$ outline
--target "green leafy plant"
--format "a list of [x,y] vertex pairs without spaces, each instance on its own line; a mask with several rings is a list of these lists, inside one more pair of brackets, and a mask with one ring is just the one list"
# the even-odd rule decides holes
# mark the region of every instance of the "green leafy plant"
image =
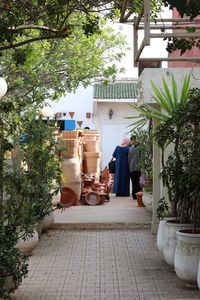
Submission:
[[[194,111],[191,111],[193,102],[191,100],[194,96],[194,91],[190,93],[190,76],[186,74],[179,94],[174,76],[172,76],[172,90],[170,91],[164,77],[163,80],[163,89],[158,89],[155,84],[151,82],[154,93],[154,99],[158,105],[158,108],[145,104],[141,107],[133,106],[138,112],[140,112],[145,122],[149,119],[158,122],[157,126],[155,126],[153,136],[154,140],[162,150],[162,170],[161,175],[164,185],[167,187],[170,204],[173,216],[176,216],[179,222],[192,222],[193,209],[194,205],[191,205],[191,197],[188,195],[194,195],[191,190],[191,182],[188,173],[194,178],[191,171],[191,168],[189,172],[188,166],[192,166],[191,162],[188,162],[192,152],[194,154],[192,145],[196,144],[197,148],[197,139],[194,144],[194,137],[198,137],[196,130],[194,134],[194,128],[197,128],[198,121],[196,115],[195,124],[194,121]],[[172,149],[166,161],[164,158],[165,149],[170,144]],[[165,207],[166,210],[167,208],[162,200],[161,208]],[[196,112],[198,116],[198,109],[196,106]],[[188,186],[188,192],[186,192],[186,186]],[[183,198],[185,200],[183,206]],[[196,91],[196,98],[198,94]]]
[[140,129],[135,129],[131,131],[131,139],[133,138],[139,150],[140,158],[140,164],[141,172],[145,182],[144,183],[144,189],[149,192],[152,192],[153,186],[153,139],[151,130],[147,130],[147,129],[142,128]]
[[190,223],[194,225],[194,232],[200,221],[200,190],[198,182],[198,179],[200,175],[200,169],[198,168],[200,161],[199,155],[200,139],[200,117],[199,113],[200,109],[200,89],[191,89],[189,96],[188,101],[175,112],[172,117],[168,119],[165,123],[158,125],[155,132],[155,137],[160,147],[163,148],[165,144],[172,143],[174,146],[165,163],[161,175],[164,183],[167,187],[173,215],[177,217],[177,221],[181,223]]
[[[6,153],[7,149],[11,151],[12,155],[8,160],[4,155],[2,156],[0,193],[1,197],[0,206],[0,218],[1,222],[0,237],[0,295],[5,298],[18,287],[21,282],[23,277],[28,273],[27,268],[28,262],[27,257],[21,254],[15,247],[16,243],[19,238],[25,239],[31,236],[39,221],[53,210],[52,205],[52,197],[59,190],[60,168],[60,159],[58,155],[60,148],[60,143],[54,137],[55,124],[51,121],[44,123],[41,117],[37,120],[34,111],[27,112],[15,123],[15,130],[11,131],[7,138],[5,134],[8,131],[4,130],[4,139],[0,140],[2,148],[2,153]],[[19,138],[24,131],[26,133],[25,138]],[[13,111],[13,119],[15,114]]]
[[167,83],[163,75],[162,78],[163,88],[161,89],[157,88],[154,82],[150,81],[154,92],[153,98],[158,107],[154,107],[148,104],[144,104],[138,107],[137,104],[129,104],[134,110],[138,111],[140,115],[135,117],[129,117],[129,119],[137,118],[139,120],[129,125],[133,127],[143,126],[150,120],[161,122],[161,123],[167,121],[167,119],[171,117],[176,110],[181,106],[188,101],[190,86],[190,75],[185,75],[181,89],[178,92],[178,88],[173,74],[172,73],[171,83],[172,89],[170,91]]
[[28,258],[24,255],[15,247],[18,237],[16,233],[15,229],[8,225],[4,225],[1,218],[0,227],[0,298],[5,299],[10,299],[10,293],[14,292],[18,287],[21,283],[23,278],[27,276],[28,270]]
[[169,215],[169,206],[167,202],[166,202],[164,198],[161,198],[160,200],[159,198],[158,205],[156,212],[156,215],[159,220],[163,220],[165,217]]
[[32,204],[34,213],[37,217],[40,220],[52,211],[52,197],[60,190],[60,160],[59,153],[61,149],[60,141],[56,139],[54,132],[57,128],[54,121],[43,122],[41,116],[36,120],[34,115],[31,117],[29,112],[23,118],[23,129],[27,136],[27,142],[20,144],[20,158],[25,167],[25,171],[27,186],[30,187],[26,191],[26,197]]

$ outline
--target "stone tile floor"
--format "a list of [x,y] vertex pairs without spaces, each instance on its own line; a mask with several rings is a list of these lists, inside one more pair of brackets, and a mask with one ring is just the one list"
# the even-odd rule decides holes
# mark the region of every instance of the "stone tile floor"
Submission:
[[150,229],[116,229],[110,230],[52,230],[42,236],[37,247],[34,250],[30,258],[29,273],[27,278],[23,282],[12,298],[16,300],[112,300],[134,300],[195,299],[200,299],[200,291],[196,289],[190,289],[186,288],[183,282],[178,279],[175,273],[161,258],[156,248],[155,237],[151,235]]

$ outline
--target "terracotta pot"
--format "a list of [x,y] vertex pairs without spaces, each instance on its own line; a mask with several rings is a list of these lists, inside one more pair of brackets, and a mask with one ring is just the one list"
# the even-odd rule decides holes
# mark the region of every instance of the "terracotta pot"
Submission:
[[99,193],[95,192],[96,191],[93,191],[89,192],[86,194],[85,201],[88,205],[94,206],[99,204],[101,200],[100,197]]
[[143,193],[141,192],[137,192],[136,194],[138,207],[144,207],[144,205],[142,199]]
[[62,139],[74,139],[78,138],[78,135],[79,131],[77,130],[66,130],[62,131]]
[[69,182],[66,184],[61,184],[61,188],[69,188],[75,193],[76,197],[75,201],[74,201],[73,205],[77,206],[80,205],[80,199],[83,187],[83,185],[82,181],[78,180],[80,181]]
[[79,143],[80,143],[79,139],[78,138],[76,139],[61,139],[62,144],[65,149],[63,150],[61,154],[63,158],[70,159],[68,158],[73,158],[78,156]]
[[78,199],[77,201],[77,196],[73,190],[69,187],[63,187],[61,190],[61,201],[60,201],[65,207],[69,207],[70,206],[75,205],[76,202],[77,204]]
[[101,153],[99,152],[84,152],[83,159],[83,172],[86,173],[95,173],[99,174],[100,172],[100,161]]
[[88,140],[92,141],[96,141],[97,139],[96,140],[96,135],[86,134],[84,134],[83,139],[83,141],[90,141]]
[[85,140],[84,144],[83,145],[84,151],[87,152],[99,152],[99,141],[96,140],[92,141],[94,140]]

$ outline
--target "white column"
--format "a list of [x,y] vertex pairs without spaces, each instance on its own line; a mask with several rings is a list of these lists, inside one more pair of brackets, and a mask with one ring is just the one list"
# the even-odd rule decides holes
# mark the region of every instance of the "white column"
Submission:
[[152,217],[151,230],[152,234],[156,234],[157,232],[157,231],[159,220],[156,216],[156,212],[158,205],[158,201],[161,197],[161,181],[160,177],[161,165],[161,151],[159,147],[154,142],[153,149],[153,196],[152,213]]

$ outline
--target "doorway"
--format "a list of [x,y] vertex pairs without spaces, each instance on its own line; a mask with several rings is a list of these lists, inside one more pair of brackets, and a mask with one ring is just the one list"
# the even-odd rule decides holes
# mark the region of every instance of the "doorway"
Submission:
[[103,170],[108,164],[112,157],[112,154],[116,146],[121,144],[122,138],[125,136],[129,136],[130,138],[130,134],[128,133],[130,129],[126,126],[129,126],[126,124],[122,124],[116,125],[118,124],[114,124],[110,125],[102,125],[101,138],[101,149],[102,153],[101,164],[101,169]]

